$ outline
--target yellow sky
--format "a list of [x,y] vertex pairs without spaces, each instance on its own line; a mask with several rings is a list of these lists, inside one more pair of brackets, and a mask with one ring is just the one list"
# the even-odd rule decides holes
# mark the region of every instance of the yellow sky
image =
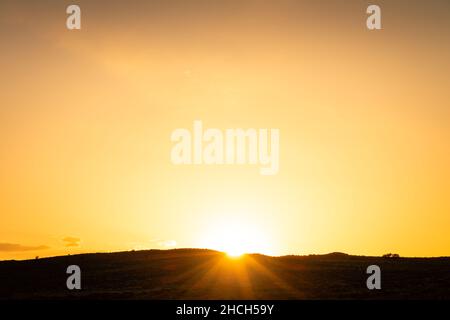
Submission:
[[[222,247],[216,241],[231,241],[248,249],[276,255],[339,252],[374,255],[395,251],[404,256],[427,256],[450,255],[450,42],[450,13],[448,1],[378,1],[382,9],[383,31],[368,31],[365,27],[367,1],[294,1],[171,1],[78,1],[82,11],[82,30],[69,32],[65,27],[65,8],[70,2],[1,1],[0,15],[0,259],[25,258],[81,252],[178,247]],[[260,176],[255,166],[175,166],[170,162],[171,132],[177,128],[192,128],[193,120],[201,120],[207,128],[280,128],[280,170],[276,176]]]

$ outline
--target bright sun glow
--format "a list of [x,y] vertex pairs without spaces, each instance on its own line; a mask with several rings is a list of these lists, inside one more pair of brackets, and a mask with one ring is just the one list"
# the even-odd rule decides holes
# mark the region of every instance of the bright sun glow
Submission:
[[207,233],[202,241],[202,247],[204,247],[224,252],[229,256],[235,258],[247,253],[254,253],[271,254],[269,243],[268,235],[254,225],[241,221],[221,221],[208,229],[210,233]]

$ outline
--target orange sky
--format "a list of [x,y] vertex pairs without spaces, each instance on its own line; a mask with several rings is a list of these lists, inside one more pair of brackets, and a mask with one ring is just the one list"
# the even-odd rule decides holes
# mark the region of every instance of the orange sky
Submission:
[[[167,1],[77,1],[82,11],[82,30],[69,32],[65,27],[65,8],[71,1],[2,1],[0,5],[0,215],[0,259],[20,259],[80,252],[182,247],[210,247],[223,250],[227,241],[252,251],[278,255],[320,253],[339,251],[355,254],[376,255],[394,251],[404,256],[429,256],[450,255],[450,89],[450,6],[448,1],[375,1],[381,6],[383,31],[368,31],[365,27],[367,1]],[[170,162],[171,132],[177,128],[190,128],[197,118],[208,128],[280,128],[280,170],[276,176],[260,176],[255,166],[175,166]]]

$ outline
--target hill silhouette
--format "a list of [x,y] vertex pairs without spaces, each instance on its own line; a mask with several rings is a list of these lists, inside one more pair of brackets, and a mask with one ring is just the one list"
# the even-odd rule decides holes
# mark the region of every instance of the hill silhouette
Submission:
[[[450,299],[450,258],[407,258],[387,259],[380,257],[353,256],[341,253],[322,255],[272,257],[259,254],[244,255],[238,259],[229,258],[226,254],[212,250],[200,249],[177,249],[173,250],[153,250],[107,253],[84,254],[22,261],[0,261],[0,299]],[[82,271],[82,290],[69,291],[66,287],[66,268],[71,264],[79,265]],[[382,272],[382,290],[368,290],[366,286],[366,268],[372,264],[380,265]]]

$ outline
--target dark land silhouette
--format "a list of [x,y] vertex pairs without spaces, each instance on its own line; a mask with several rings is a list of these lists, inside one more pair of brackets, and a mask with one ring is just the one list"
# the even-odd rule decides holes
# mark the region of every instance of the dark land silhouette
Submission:
[[[0,299],[450,299],[450,258],[413,258],[352,256],[341,253],[334,253],[326,255],[294,256],[271,257],[258,254],[249,254],[236,259],[229,258],[225,253],[202,249],[178,249],[174,250],[152,250],[109,253],[84,254],[22,261],[0,261]],[[82,290],[68,290],[66,286],[66,268],[74,264],[80,266],[82,274]],[[381,290],[368,290],[366,286],[366,268],[373,263],[381,267]]]

